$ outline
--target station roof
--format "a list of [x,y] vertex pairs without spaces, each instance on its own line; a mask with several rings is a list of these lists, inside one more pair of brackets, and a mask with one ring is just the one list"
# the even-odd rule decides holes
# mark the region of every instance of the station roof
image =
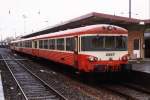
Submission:
[[88,25],[99,24],[109,24],[116,25],[126,28],[130,26],[131,25],[139,25],[140,22],[144,22],[145,25],[150,25],[150,20],[143,20],[132,18],[123,17],[119,16],[106,14],[93,12],[88,14],[87,14],[73,19],[60,24],[56,25],[52,27],[47,28],[37,32],[24,36],[21,38],[26,38],[35,36],[44,34],[49,33],[65,30],[79,27]]

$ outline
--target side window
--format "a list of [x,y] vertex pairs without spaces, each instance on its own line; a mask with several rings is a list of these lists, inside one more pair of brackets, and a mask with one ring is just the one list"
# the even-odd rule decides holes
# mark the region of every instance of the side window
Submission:
[[32,41],[29,41],[29,48],[32,48]]
[[73,38],[66,38],[66,50],[69,51],[74,51],[75,47],[75,39]]
[[48,40],[44,40],[44,49],[48,49]]
[[23,42],[20,42],[20,47],[23,47]]
[[43,40],[39,40],[39,48],[43,48]]
[[25,41],[25,47],[27,47],[27,41]]
[[55,39],[51,39],[50,41],[49,39],[49,49],[55,49]]
[[64,50],[64,38],[60,39],[57,39],[57,50]]
[[23,41],[23,47],[25,47],[25,41]]
[[34,48],[37,48],[37,41],[34,41]]

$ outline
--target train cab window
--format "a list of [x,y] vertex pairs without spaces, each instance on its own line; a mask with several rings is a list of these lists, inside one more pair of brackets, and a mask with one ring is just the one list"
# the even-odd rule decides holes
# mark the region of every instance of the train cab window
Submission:
[[66,50],[69,51],[73,51],[75,48],[75,38],[66,38]]
[[122,50],[127,49],[127,37],[123,36],[117,36],[116,39],[116,49],[117,49],[120,50],[118,49]]
[[55,49],[55,39],[51,39],[50,41],[49,39],[49,49]]
[[105,49],[111,49],[109,50],[115,49],[115,37],[113,36],[106,36],[105,39]]
[[64,39],[57,39],[57,50],[64,50]]
[[43,40],[39,40],[39,48],[43,48]]
[[98,51],[103,49],[104,47],[104,37],[102,36],[85,36],[81,38],[81,50],[84,51]]
[[44,49],[48,49],[48,40],[44,40]]

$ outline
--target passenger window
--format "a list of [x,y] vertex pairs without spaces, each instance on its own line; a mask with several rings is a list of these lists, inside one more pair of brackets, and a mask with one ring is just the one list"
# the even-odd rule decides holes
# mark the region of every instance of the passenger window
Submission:
[[64,50],[64,39],[57,39],[57,50]]
[[55,49],[55,39],[51,39],[50,41],[49,39],[49,49]]
[[43,40],[39,40],[39,48],[43,48]]
[[23,42],[23,47],[25,47],[25,42]]
[[29,41],[29,48],[32,48],[32,41]]
[[44,49],[48,49],[48,40],[44,40]]
[[75,47],[75,38],[66,38],[66,50],[69,51],[74,51]]
[[25,41],[25,47],[27,47],[27,41]]
[[23,46],[21,41],[20,43],[20,47],[22,47]]
[[37,48],[37,41],[34,41],[34,48]]

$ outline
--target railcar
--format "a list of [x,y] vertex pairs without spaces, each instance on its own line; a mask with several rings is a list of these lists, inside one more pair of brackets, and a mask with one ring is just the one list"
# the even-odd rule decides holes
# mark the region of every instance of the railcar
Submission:
[[31,55],[36,57],[40,57],[56,62],[65,64],[76,69],[81,72],[89,72],[87,73],[94,72],[119,72],[128,67],[128,59],[129,57],[127,45],[128,37],[128,31],[125,29],[114,25],[102,24],[99,24],[95,25],[91,25],[78,28],[70,29],[62,31],[52,33],[48,33],[43,35],[36,36],[24,39],[17,40],[11,42],[11,49],[15,51]]

